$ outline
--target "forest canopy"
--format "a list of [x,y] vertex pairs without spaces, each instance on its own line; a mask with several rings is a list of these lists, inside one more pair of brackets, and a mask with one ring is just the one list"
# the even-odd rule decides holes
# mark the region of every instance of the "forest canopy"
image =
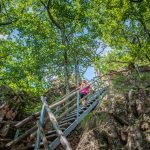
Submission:
[[[0,0],[0,68],[0,85],[6,84],[15,89],[21,89],[38,93],[51,86],[55,76],[64,84],[67,93],[69,90],[70,85],[69,81],[76,82],[77,74],[79,71],[81,76],[82,76],[87,67],[92,65],[102,73],[106,73],[111,70],[117,70],[130,64],[135,64],[144,65],[149,64],[150,60],[150,5],[149,0],[136,1],[128,0],[91,0],[81,0],[83,1],[75,0],[27,0],[23,1],[19,0]],[[112,50],[107,53],[107,55],[102,55],[102,53],[107,47],[108,45]]]

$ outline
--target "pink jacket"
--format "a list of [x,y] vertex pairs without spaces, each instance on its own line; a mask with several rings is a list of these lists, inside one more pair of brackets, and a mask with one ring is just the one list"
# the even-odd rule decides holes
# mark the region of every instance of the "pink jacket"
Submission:
[[[83,87],[84,86],[82,86],[79,88],[83,90],[80,90],[80,93],[83,94],[88,94],[89,93],[89,89],[92,87],[88,86],[88,84]],[[86,87],[87,86],[89,87]],[[87,88],[84,88],[85,87]],[[82,89],[83,88],[85,89]]]

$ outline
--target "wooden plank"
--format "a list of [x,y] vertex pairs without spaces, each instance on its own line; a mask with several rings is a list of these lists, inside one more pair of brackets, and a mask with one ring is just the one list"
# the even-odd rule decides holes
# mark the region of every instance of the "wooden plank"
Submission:
[[72,124],[69,122],[66,123],[60,124],[59,127],[65,127],[65,128],[70,125]]
[[22,140],[26,138],[32,133],[37,130],[37,126],[35,126],[33,127],[27,131],[22,135],[18,137],[10,142],[6,144],[6,147],[10,147],[14,145]]
[[35,113],[35,114],[28,117],[21,121],[14,126],[17,128],[19,128],[23,126],[27,123],[34,119],[36,120],[36,116],[37,118],[40,114],[40,112],[39,112]]
[[47,136],[46,137],[47,139],[51,141],[58,137],[59,136],[55,133]]
[[55,104],[55,103],[60,101],[64,99],[64,98],[68,96],[74,92],[79,90],[79,88],[75,88],[77,89],[73,90],[62,97],[57,100],[52,104],[51,105]]
[[[45,136],[46,134],[46,136],[51,134],[56,133],[56,130],[53,130],[46,132]],[[62,131],[66,129],[64,128],[60,128]]]
[[74,117],[68,118],[64,118],[59,122],[65,121],[69,121],[69,122],[73,120],[76,120],[77,119],[76,116]]
[[[77,110],[73,111],[66,115],[66,116],[77,115]],[[84,111],[80,109],[79,114],[80,112],[80,114]]]
[[70,119],[61,121],[61,122],[58,123],[61,124],[69,122],[74,122],[72,121],[76,120],[76,118],[72,118]]
[[72,116],[67,116],[62,119],[63,120],[74,118],[77,118],[77,115],[75,114]]
[[87,107],[83,105],[79,108],[84,111],[88,108]]

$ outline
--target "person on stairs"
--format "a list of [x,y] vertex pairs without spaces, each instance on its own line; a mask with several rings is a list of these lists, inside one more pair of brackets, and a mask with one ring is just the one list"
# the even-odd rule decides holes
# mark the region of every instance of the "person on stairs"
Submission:
[[94,88],[90,86],[86,80],[82,80],[84,81],[81,81],[80,86],[80,98],[83,99],[82,102],[82,103],[85,107],[87,103],[87,101],[88,100],[82,98],[89,94],[90,87],[92,89]]

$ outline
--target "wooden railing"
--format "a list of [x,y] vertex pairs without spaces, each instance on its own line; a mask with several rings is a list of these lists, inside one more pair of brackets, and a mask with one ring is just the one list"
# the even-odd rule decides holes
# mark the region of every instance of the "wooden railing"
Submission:
[[58,123],[55,117],[47,103],[46,99],[47,98],[42,96],[41,98],[43,105],[41,113],[40,119],[37,123],[38,126],[37,137],[35,148],[35,150],[39,150],[40,146],[41,138],[43,143],[43,144],[45,148],[45,150],[49,150],[49,148],[47,140],[43,131],[44,131],[43,126],[44,126],[44,122],[45,112],[49,113],[48,114],[48,116],[53,126],[56,131],[57,134],[60,139],[60,141],[63,146],[66,150],[71,150],[71,147],[65,136],[64,137],[63,133],[59,127]]
[[[46,101],[46,98],[42,96],[41,98],[43,106],[42,107],[42,111],[40,112],[38,112],[26,118],[20,122],[15,125],[16,129],[17,129],[15,137],[16,138],[5,146],[10,147],[14,145],[22,140],[26,138],[31,134],[34,133],[35,136],[37,131],[37,138],[35,146],[36,150],[39,148],[40,139],[42,139],[45,149],[48,149],[48,143],[44,135],[44,125],[48,123],[48,121],[50,121],[54,129],[57,131],[57,135],[60,137],[60,141],[65,148],[66,149],[71,149],[71,148],[65,137],[59,127],[57,121],[58,121],[64,117],[67,114],[76,108],[77,108],[76,116],[78,121],[78,119],[79,113],[82,100],[80,97],[79,92],[81,89],[77,88],[56,101],[56,102],[49,106],[48,105]],[[89,99],[93,94],[93,92],[97,91],[101,91],[99,90],[104,87],[100,80],[100,77],[95,77],[94,79],[89,82],[89,85],[94,87],[95,91],[90,90],[89,94],[85,97],[82,99]],[[24,134],[20,135],[19,136],[19,131],[27,124],[31,122],[31,120],[35,120],[35,125],[31,128],[27,130]],[[46,117],[45,112],[49,113],[48,114],[48,117]],[[88,87],[85,87],[82,89],[87,88]]]

